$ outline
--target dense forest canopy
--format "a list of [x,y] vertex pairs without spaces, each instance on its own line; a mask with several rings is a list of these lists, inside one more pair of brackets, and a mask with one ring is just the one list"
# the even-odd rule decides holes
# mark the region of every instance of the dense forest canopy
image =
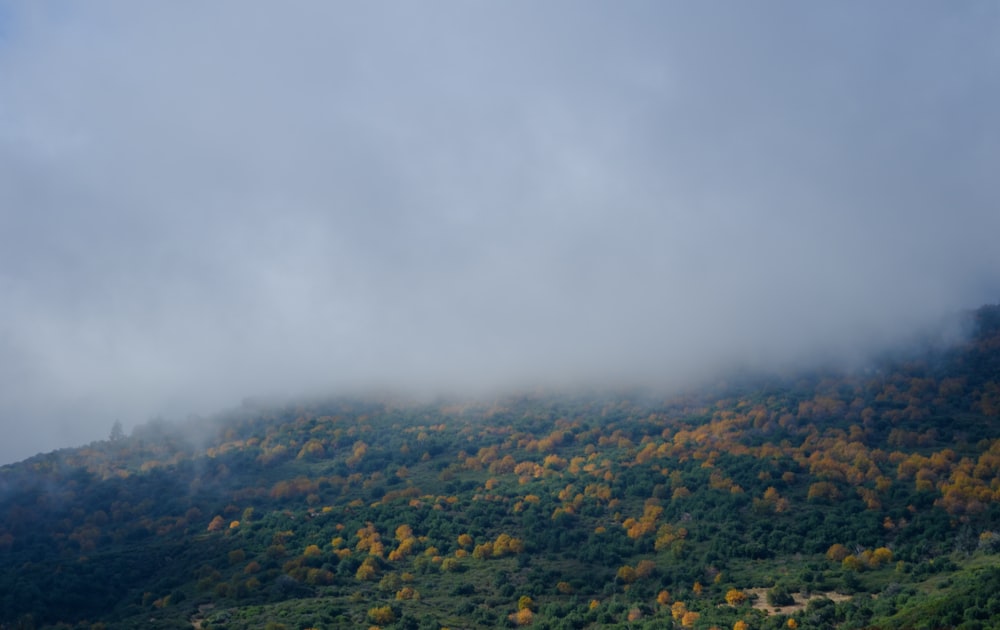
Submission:
[[149,422],[128,434],[113,426],[108,440],[38,456],[0,469],[0,628],[320,628],[374,626],[389,628],[498,627],[889,628],[994,627],[1000,609],[1000,306],[985,306],[970,314],[968,338],[950,347],[931,343],[851,373],[830,370],[779,376],[741,375],[705,388],[665,397],[638,392],[599,395],[536,393],[484,401],[410,402],[389,397],[339,398],[278,406],[256,405],[188,423]]

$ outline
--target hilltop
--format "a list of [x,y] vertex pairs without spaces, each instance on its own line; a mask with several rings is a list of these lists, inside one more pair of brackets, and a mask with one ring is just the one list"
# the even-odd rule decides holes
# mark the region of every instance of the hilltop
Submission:
[[390,628],[548,627],[895,628],[988,627],[1000,614],[1000,307],[987,305],[968,315],[969,335],[954,345],[927,344],[854,372],[823,370],[793,375],[747,375],[668,397],[639,392],[595,395],[530,394],[483,401],[412,402],[388,397],[340,398],[277,406],[251,405],[212,418],[181,423],[152,422],[85,447],[58,451],[0,468],[0,628],[319,628],[376,626]]

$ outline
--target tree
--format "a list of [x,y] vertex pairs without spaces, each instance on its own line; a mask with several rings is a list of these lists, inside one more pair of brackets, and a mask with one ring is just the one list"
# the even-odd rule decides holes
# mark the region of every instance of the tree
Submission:
[[396,540],[401,542],[412,537],[413,537],[413,532],[411,527],[406,524],[402,524],[396,528],[395,532],[395,536]]
[[684,627],[693,627],[699,618],[700,617],[700,613],[693,611],[688,611],[682,616],[681,621],[681,625]]
[[396,593],[395,598],[398,600],[419,600],[420,598],[419,594],[413,587],[406,586],[401,589]]
[[826,552],[826,556],[830,561],[837,562],[842,562],[850,553],[846,546],[839,543],[837,543],[830,546]]
[[656,570],[656,564],[652,560],[644,559],[639,562],[635,568],[636,578],[639,579],[643,579],[652,575]]
[[368,557],[358,568],[355,574],[356,579],[359,581],[370,581],[374,580],[377,574],[377,568],[372,557]]
[[850,571],[860,571],[864,568],[864,564],[858,557],[853,554],[850,554],[843,559],[842,564],[843,568]]
[[796,602],[785,586],[781,584],[777,585],[767,592],[767,601],[771,606],[780,607],[793,605]]
[[879,547],[872,552],[871,565],[875,567],[891,562],[893,558],[893,552],[889,549],[885,547]]
[[635,582],[638,576],[637,575],[635,569],[628,565],[624,565],[617,570],[617,577],[622,583],[629,584]]
[[125,437],[122,425],[120,421],[116,420],[113,425],[110,432],[109,437],[109,441],[114,442],[121,441]]
[[679,601],[672,604],[671,611],[672,617],[676,620],[680,621],[681,619],[688,611],[684,602]]
[[532,611],[528,608],[523,608],[514,613],[509,615],[509,619],[519,626],[530,625],[533,621],[534,616]]
[[746,598],[746,594],[742,591],[738,589],[731,589],[725,594],[725,599],[728,604],[732,606],[738,606],[745,602]]
[[476,546],[473,551],[472,556],[477,559],[489,559],[493,554],[494,547],[492,543],[488,542]]
[[373,622],[380,625],[386,625],[395,621],[395,614],[390,606],[382,606],[380,607],[373,607],[368,612],[368,616],[371,620]]
[[321,441],[314,439],[307,442],[300,450],[297,456],[297,459],[321,459],[325,457],[326,453],[325,449]]

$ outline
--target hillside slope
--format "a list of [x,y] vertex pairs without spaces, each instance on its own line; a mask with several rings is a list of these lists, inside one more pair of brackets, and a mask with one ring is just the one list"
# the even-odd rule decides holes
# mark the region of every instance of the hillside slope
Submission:
[[788,378],[744,378],[664,400],[642,395],[588,396],[529,395],[492,401],[419,404],[393,400],[338,399],[279,408],[252,407],[189,424],[149,423],[126,437],[43,455],[0,469],[0,623],[2,627],[297,628],[351,627],[458,628],[530,625],[541,628],[630,627],[760,628],[989,627],[1000,617],[997,589],[1000,531],[1000,307],[989,306],[970,314],[973,331],[967,342],[942,350],[929,346],[857,374],[820,372]]

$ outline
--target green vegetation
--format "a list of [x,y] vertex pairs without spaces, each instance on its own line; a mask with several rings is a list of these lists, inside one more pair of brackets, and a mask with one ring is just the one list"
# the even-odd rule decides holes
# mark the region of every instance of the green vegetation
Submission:
[[739,379],[705,390],[656,400],[638,394],[599,397],[523,396],[484,403],[338,399],[277,409],[251,407],[214,419],[178,425],[155,422],[91,446],[42,455],[0,470],[0,627],[209,629],[369,627],[404,628],[532,627],[857,628],[988,628],[1000,615],[1000,431],[1000,307],[985,307],[974,314],[975,334],[962,346],[892,358],[865,373]]

